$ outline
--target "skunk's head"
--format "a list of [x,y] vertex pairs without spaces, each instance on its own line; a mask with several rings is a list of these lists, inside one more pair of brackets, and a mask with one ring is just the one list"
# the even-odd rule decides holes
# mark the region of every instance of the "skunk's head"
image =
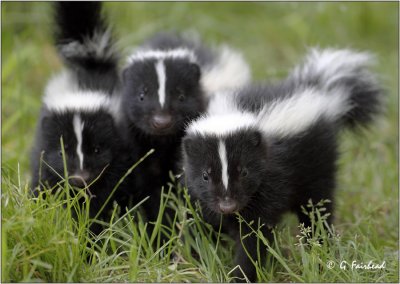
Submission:
[[183,141],[184,170],[189,191],[196,197],[210,210],[216,213],[229,214],[242,211],[243,209],[251,207],[252,201],[264,180],[267,166],[267,159],[268,155],[265,144],[260,133],[256,130],[248,129],[233,132],[225,136],[210,135],[188,134]]
[[200,84],[200,69],[196,62],[190,57],[190,53],[166,52],[161,52],[155,53],[146,53],[133,57],[128,66],[123,73],[123,106],[130,123],[141,129],[144,133],[151,135],[173,135],[183,130],[184,126],[189,120],[194,118],[204,111],[205,105]]
[[112,116],[104,111],[100,110],[95,112],[83,112],[69,111],[61,113],[51,112],[42,118],[41,124],[42,134],[42,140],[41,150],[44,151],[43,158],[48,165],[42,165],[42,180],[50,182],[51,180],[56,181],[60,180],[57,173],[63,177],[64,173],[63,158],[60,137],[63,140],[67,169],[71,185],[82,188],[88,185],[98,177],[101,178],[103,170],[106,171],[113,159],[118,146],[121,142]]

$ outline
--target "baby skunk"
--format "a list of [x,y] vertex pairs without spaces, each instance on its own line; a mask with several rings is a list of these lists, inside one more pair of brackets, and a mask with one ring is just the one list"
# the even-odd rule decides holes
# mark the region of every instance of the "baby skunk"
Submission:
[[[57,24],[60,29],[56,35],[59,51],[70,68],[50,81],[46,88],[37,130],[36,141],[32,154],[32,181],[35,195],[38,195],[42,186],[57,189],[56,185],[62,181],[64,176],[64,170],[60,136],[63,140],[69,178],[69,183],[80,190],[90,185],[87,190],[92,199],[90,209],[90,217],[94,217],[116,184],[134,162],[127,160],[119,124],[118,98],[110,92],[118,87],[118,77],[115,67],[117,63],[109,32],[103,29],[99,3],[94,2],[86,3],[60,2],[55,3]],[[127,178],[117,192],[128,191],[131,178]],[[90,228],[96,235],[101,228],[95,225]],[[127,194],[119,194],[122,199]]]
[[[278,85],[259,87],[247,87],[232,93],[216,95],[211,101],[206,115],[189,124],[183,142],[183,163],[188,190],[194,200],[198,200],[202,208],[205,220],[217,227],[223,214],[223,227],[237,242],[235,260],[251,281],[256,281],[256,271],[241,245],[239,235],[239,223],[234,213],[240,213],[247,222],[255,221],[266,225],[262,229],[265,236],[271,238],[271,234],[268,227],[276,225],[284,212],[291,211],[298,215],[300,222],[310,225],[310,219],[301,211],[301,206],[305,207],[310,198],[315,204],[322,199],[333,199],[335,184],[336,161],[338,157],[337,148],[337,133],[344,128],[359,125],[367,125],[381,109],[382,92],[373,76],[366,67],[371,63],[371,57],[365,53],[358,53],[346,50],[312,50],[306,58],[305,63],[297,67],[287,79]],[[257,239],[253,234],[242,241],[253,259],[257,260]],[[252,231],[244,224],[242,236]],[[265,259],[265,247],[261,246],[261,257]],[[327,204],[327,211],[332,213],[331,204]],[[235,276],[242,277],[241,271],[237,270]]]
[[[180,156],[180,147],[185,125],[191,120],[197,117],[205,111],[207,95],[216,90],[235,88],[245,83],[250,79],[250,69],[240,54],[227,47],[223,47],[217,51],[206,48],[197,41],[170,34],[161,33],[150,39],[129,57],[127,66],[123,71],[123,100],[122,107],[128,123],[131,129],[131,138],[138,141],[137,145],[132,143],[133,146],[138,148],[141,156],[154,147],[155,153],[145,161],[137,172],[137,187],[143,189],[146,196],[151,195],[150,199],[144,206],[150,220],[154,220],[158,214],[161,189],[169,180],[169,171],[176,172],[176,162]],[[219,73],[221,80],[214,78]]]

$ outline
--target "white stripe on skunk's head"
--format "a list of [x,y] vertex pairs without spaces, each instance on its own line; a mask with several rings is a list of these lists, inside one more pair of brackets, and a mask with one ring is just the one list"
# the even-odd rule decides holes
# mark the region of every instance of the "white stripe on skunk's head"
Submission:
[[165,103],[166,95],[166,78],[167,80],[166,73],[166,68],[164,63],[163,60],[158,60],[156,64],[155,65],[156,72],[158,80],[158,87],[159,85],[158,93],[159,101],[161,108],[163,108]]
[[186,132],[189,134],[204,136],[210,135],[220,137],[225,137],[229,135],[238,131],[252,128],[256,127],[257,118],[254,114],[247,112],[233,112],[235,113],[219,114],[204,116],[190,123],[186,129]]
[[73,117],[73,126],[77,142],[77,145],[76,152],[79,160],[80,170],[83,170],[84,154],[83,156],[82,145],[82,140],[83,142],[82,135],[84,127],[84,122],[81,121],[81,117],[79,115],[75,114]]
[[308,88],[294,94],[290,97],[286,99],[278,100],[272,104],[265,106],[258,116],[258,128],[265,134],[277,135],[283,137],[288,137],[296,135],[306,130],[319,120],[324,119],[331,122],[335,122],[348,112],[353,107],[349,104],[347,93],[336,90],[333,92],[323,93],[312,88]]
[[128,57],[127,64],[133,64],[136,62],[148,60],[154,60],[177,59],[185,59],[192,63],[197,63],[197,58],[193,50],[185,48],[176,48],[178,49],[162,50],[138,50]]

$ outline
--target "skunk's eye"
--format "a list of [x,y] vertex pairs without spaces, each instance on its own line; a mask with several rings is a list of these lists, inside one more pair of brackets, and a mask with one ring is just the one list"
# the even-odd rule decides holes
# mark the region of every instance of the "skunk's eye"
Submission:
[[185,94],[183,89],[179,87],[178,86],[175,90],[176,94],[177,94],[178,98],[179,101],[183,101],[185,98]]
[[[66,144],[65,143],[64,148],[65,153],[66,153],[68,149],[68,145]],[[58,153],[58,155],[62,157],[62,149],[60,149]]]
[[139,100],[142,101],[144,100],[145,95],[149,94],[148,93],[148,89],[147,87],[143,87],[140,92],[139,95]]
[[99,154],[100,152],[100,148],[99,147],[95,147],[93,151],[94,151],[95,154]]
[[202,175],[204,181],[208,181],[209,179],[209,178],[208,174],[205,170]]
[[[62,151],[63,150],[59,150],[58,154],[61,158],[63,156]],[[66,150],[65,152],[66,157],[67,155]]]
[[139,94],[139,100],[141,101],[145,100],[144,99],[145,94],[143,92]]

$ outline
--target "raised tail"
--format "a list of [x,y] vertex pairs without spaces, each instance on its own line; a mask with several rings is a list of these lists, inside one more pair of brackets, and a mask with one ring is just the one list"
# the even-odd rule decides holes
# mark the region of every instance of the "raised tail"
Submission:
[[375,58],[371,54],[364,52],[357,52],[345,49],[340,50],[330,49],[320,50],[316,49],[312,49],[306,57],[303,63],[295,68],[287,80],[291,83],[293,90],[306,89],[311,88],[322,95],[333,96],[343,96],[344,99],[342,107],[347,111],[342,113],[341,120],[345,126],[351,127],[358,126],[364,126],[371,122],[377,114],[381,112],[383,108],[383,90],[379,84],[377,78],[369,69],[375,62]]
[[78,82],[81,88],[105,90],[111,92],[118,82],[118,66],[119,56],[117,52],[111,30],[101,12],[101,2],[56,2],[54,5],[54,14],[56,26],[54,36],[56,46],[60,55],[66,64],[77,76]]

